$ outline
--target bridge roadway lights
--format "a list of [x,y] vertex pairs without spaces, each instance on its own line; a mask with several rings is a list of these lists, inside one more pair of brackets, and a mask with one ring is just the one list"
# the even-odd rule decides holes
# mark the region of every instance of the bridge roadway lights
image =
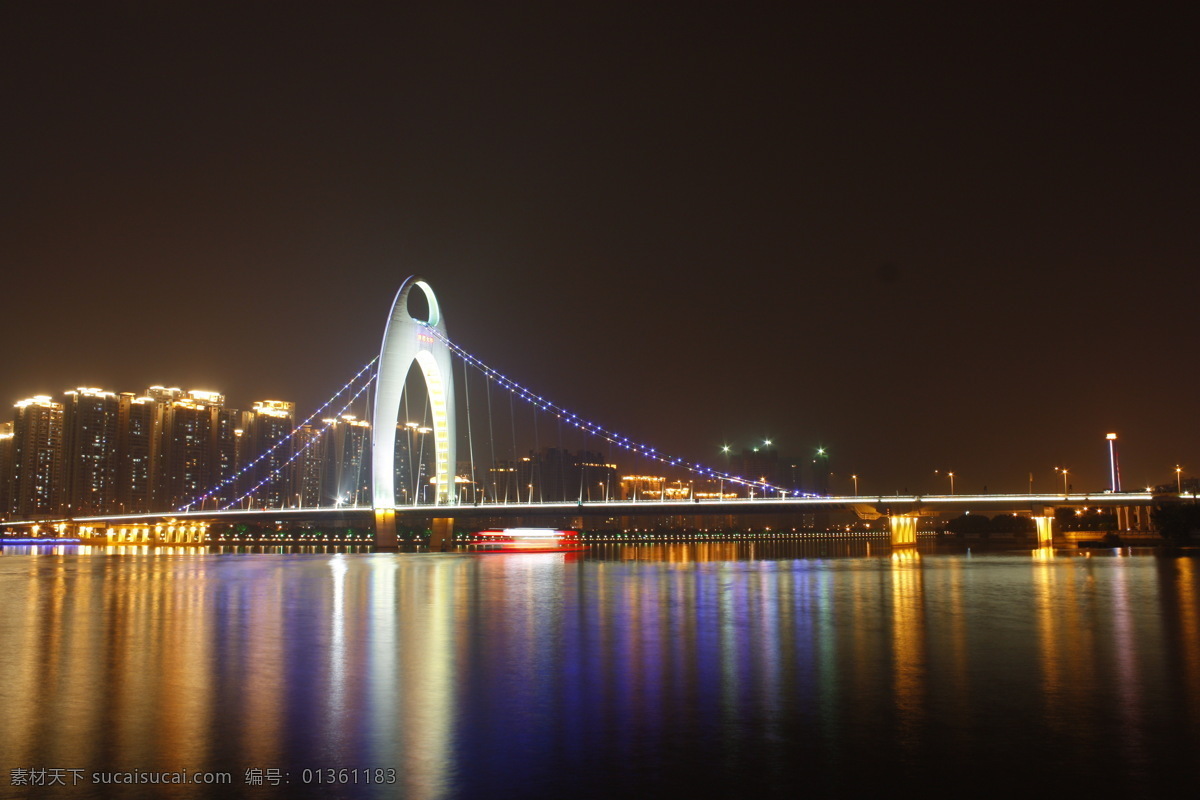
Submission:
[[[372,419],[372,503],[376,513],[376,543],[386,547],[395,547],[395,441],[401,402],[409,371],[414,363],[419,367],[426,386],[433,423],[435,504],[452,503],[452,490],[456,460],[455,445],[456,441],[453,374],[450,350],[442,338],[446,333],[446,325],[432,288],[419,276],[411,276],[403,283],[394,300],[384,334],[376,376],[375,401]],[[429,321],[416,319],[408,312],[408,296],[413,289],[419,289],[425,296],[429,311]]]
[[209,540],[207,522],[161,522],[153,525],[126,525],[119,527],[107,527],[102,534],[108,544],[141,544],[150,545],[173,544],[206,544]]
[[915,515],[896,515],[889,517],[891,535],[890,542],[893,547],[910,547],[916,545],[917,524],[919,517]]

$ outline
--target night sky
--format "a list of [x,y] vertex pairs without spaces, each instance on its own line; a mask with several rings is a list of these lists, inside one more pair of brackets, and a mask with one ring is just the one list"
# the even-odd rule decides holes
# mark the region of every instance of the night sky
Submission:
[[9,3],[0,14],[0,61],[4,91],[0,188],[4,313],[0,403],[85,385],[128,392],[159,384],[224,391],[236,408],[264,398],[295,399],[305,415],[377,352],[392,295],[407,275],[421,273],[437,291],[453,338],[482,359],[557,402],[661,449],[718,465],[723,442],[739,449],[769,435],[788,457],[829,447],[837,492],[858,472],[863,493],[947,491],[938,469],[956,471],[959,491],[1018,491],[1062,487],[1052,468],[1069,466],[1076,490],[1101,490],[1107,483],[1106,431],[1118,431],[1125,488],[1173,481],[1175,464],[1200,474],[1199,378],[1195,364],[1200,171],[1197,158],[1195,21],[1143,6],[1048,11],[1043,5],[888,4],[398,3],[384,15],[355,4],[109,2],[51,12],[49,4]]

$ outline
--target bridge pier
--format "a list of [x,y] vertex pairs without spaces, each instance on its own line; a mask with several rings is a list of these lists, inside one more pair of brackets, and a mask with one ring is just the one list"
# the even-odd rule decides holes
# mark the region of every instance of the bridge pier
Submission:
[[453,528],[454,518],[436,517],[431,520],[431,534],[429,544],[430,552],[444,552],[453,548]]
[[1035,524],[1037,545],[1039,548],[1052,546],[1053,540],[1053,516],[1036,515],[1031,517]]
[[910,547],[916,545],[917,524],[919,517],[915,515],[894,515],[889,517],[890,527],[890,542],[893,547]]
[[395,552],[398,548],[398,542],[395,510],[390,508],[374,508],[375,548],[377,552]]
[[1151,508],[1147,506],[1120,506],[1115,509],[1118,532],[1145,532],[1154,531],[1150,515]]

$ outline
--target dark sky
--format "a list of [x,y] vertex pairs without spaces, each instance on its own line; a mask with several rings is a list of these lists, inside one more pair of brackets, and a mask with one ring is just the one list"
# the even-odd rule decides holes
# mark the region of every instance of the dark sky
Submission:
[[1119,431],[1125,486],[1172,481],[1175,463],[1200,474],[1196,345],[1198,189],[1194,21],[1157,9],[1096,4],[1051,12],[1041,4],[900,4],[394,3],[385,15],[360,4],[110,2],[51,12],[48,4],[8,4],[0,14],[0,57],[4,86],[0,196],[4,313],[0,403],[88,384],[125,392],[158,383],[224,391],[236,407],[264,398],[294,399],[307,412],[377,351],[392,294],[410,273],[425,275],[439,294],[452,337],[481,358],[558,402],[662,449],[718,464],[718,447],[771,436],[786,455],[829,447],[835,474],[859,473],[863,492],[946,490],[933,470],[956,470],[959,491],[1054,487],[1053,466],[1069,465],[1076,489],[1103,489],[1107,477],[1105,432]]

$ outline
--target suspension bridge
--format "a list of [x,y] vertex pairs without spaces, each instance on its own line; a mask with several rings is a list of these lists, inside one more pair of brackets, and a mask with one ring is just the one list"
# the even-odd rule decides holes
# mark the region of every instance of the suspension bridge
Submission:
[[[977,508],[1020,513],[1035,518],[1039,540],[1049,541],[1054,509],[1064,507],[1115,508],[1126,530],[1149,528],[1148,512],[1155,499],[1150,493],[964,495],[820,496],[780,485],[764,476],[744,476],[661,451],[575,413],[496,370],[450,338],[444,314],[428,281],[414,275],[402,284],[392,304],[379,353],[294,430],[215,485],[169,512],[78,517],[63,523],[118,541],[139,530],[136,540],[203,541],[208,527],[216,522],[347,520],[372,527],[377,548],[396,547],[398,526],[427,519],[437,542],[450,541],[455,520],[573,520],[654,516],[699,518],[751,514],[811,514],[850,510],[865,518],[888,518],[893,544],[914,543],[918,517]],[[316,446],[328,429],[360,402],[370,407],[369,458],[359,457],[360,470],[369,459],[369,490],[327,495],[317,504],[289,492],[264,492]],[[634,466],[624,471],[649,474],[620,480],[616,465],[618,458]],[[423,316],[410,311],[414,292],[428,311]],[[247,475],[264,475],[247,487]],[[279,499],[264,504],[266,494]]]

